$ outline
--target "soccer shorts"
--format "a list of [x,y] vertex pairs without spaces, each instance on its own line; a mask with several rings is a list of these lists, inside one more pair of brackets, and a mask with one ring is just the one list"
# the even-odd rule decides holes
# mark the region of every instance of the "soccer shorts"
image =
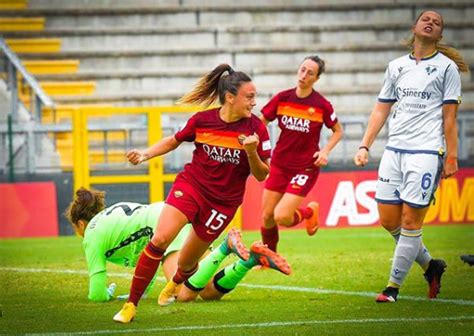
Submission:
[[375,200],[380,203],[387,204],[398,204],[405,203],[414,208],[428,207],[438,186],[443,166],[442,156],[434,154],[418,153],[406,153],[390,150],[385,150],[381,160],[378,172],[378,179],[376,189]]
[[265,183],[265,189],[281,193],[288,193],[304,197],[311,191],[317,180],[320,169],[317,167],[312,167],[296,170],[285,169],[271,164],[269,176]]
[[207,242],[211,242],[215,240],[229,224],[232,220],[238,208],[238,206],[214,202],[204,198],[199,192],[182,177],[178,176],[171,189],[166,200],[166,203],[180,210],[188,219],[192,224],[194,230],[198,237]]

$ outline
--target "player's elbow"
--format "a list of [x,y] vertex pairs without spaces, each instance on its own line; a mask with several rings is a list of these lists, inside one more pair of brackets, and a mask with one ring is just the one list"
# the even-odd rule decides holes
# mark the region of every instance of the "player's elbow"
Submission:
[[253,174],[257,181],[260,182],[261,182],[265,180],[267,176],[269,171],[267,170],[269,169],[265,169],[257,173]]

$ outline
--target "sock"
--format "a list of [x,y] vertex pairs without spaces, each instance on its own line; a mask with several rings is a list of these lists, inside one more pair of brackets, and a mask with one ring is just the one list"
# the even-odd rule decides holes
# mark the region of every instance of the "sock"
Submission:
[[208,255],[204,259],[200,261],[199,266],[199,270],[190,277],[188,279],[186,282],[187,285],[191,285],[191,289],[198,290],[204,289],[207,284],[214,274],[222,262],[228,255],[222,251],[226,247],[221,245],[227,244],[226,239],[219,247],[215,249]]
[[[236,287],[239,282],[243,279],[248,272],[253,266],[248,267],[248,261],[239,260],[223,269],[215,275],[214,280],[215,287],[221,292],[226,293],[230,291]],[[252,257],[248,260],[253,259]]]
[[[417,256],[415,260],[422,268],[426,273],[427,268],[428,270],[429,263],[432,258],[429,252],[424,244],[422,240],[421,241],[421,242],[419,250]],[[401,228],[402,227],[397,227],[397,228],[391,231],[389,231],[392,236],[394,236],[393,237],[397,244],[400,236]]]
[[276,252],[279,239],[279,231],[277,226],[273,226],[275,227],[269,228],[261,227],[261,231],[262,239],[263,243],[267,245],[269,249],[270,249],[275,252]]
[[128,302],[132,302],[136,307],[145,290],[155,275],[165,250],[159,248],[153,245],[151,241],[150,241],[141,254],[137,263],[132,281]]
[[300,223],[305,219],[311,217],[313,214],[313,210],[310,208],[309,207],[303,208],[300,207],[295,210],[294,214],[293,223],[289,227],[294,226]]
[[420,249],[422,230],[407,230],[402,228],[398,243],[395,249],[390,278],[389,283],[395,284],[401,287],[413,263],[417,256]]
[[199,264],[196,264],[191,270],[187,271],[185,271],[178,267],[178,268],[175,274],[172,279],[173,282],[177,284],[181,284],[182,283],[190,277],[197,272]]

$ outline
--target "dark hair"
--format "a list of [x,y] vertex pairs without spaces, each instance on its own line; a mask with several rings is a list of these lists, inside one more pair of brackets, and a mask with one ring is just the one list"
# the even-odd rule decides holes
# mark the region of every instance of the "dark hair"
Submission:
[[318,64],[318,72],[317,76],[319,77],[323,72],[324,74],[325,68],[325,61],[320,58],[319,56],[313,55],[311,56],[305,57],[304,61],[309,59]]
[[[203,76],[194,87],[192,91],[184,95],[179,101],[179,103],[186,104],[195,104],[208,106],[215,102],[218,97],[220,105],[225,103],[225,95],[227,91],[235,95],[237,94],[238,90],[243,83],[252,81],[250,77],[243,72],[233,70],[231,66],[227,64],[221,64],[214,69]],[[222,75],[227,71],[228,75]]]
[[[435,45],[436,50],[437,50],[449,58],[454,62],[455,62],[461,72],[469,72],[469,68],[468,64],[464,60],[462,54],[456,49],[445,44],[439,43],[439,40]],[[438,14],[441,18],[441,32],[444,28],[444,22],[442,14],[435,10],[429,9],[421,12],[415,20],[414,25],[416,25],[424,13],[429,12],[434,12]],[[414,33],[409,39],[401,42],[413,52],[413,44],[415,40]]]
[[76,197],[70,204],[66,210],[65,215],[68,220],[71,224],[76,225],[79,220],[84,220],[89,222],[94,216],[105,208],[105,192],[92,189],[90,190],[82,187],[76,191]]

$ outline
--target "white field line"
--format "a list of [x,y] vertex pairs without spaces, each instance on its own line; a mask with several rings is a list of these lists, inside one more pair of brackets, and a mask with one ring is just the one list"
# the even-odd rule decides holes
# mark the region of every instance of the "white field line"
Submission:
[[[337,295],[358,296],[375,298],[378,293],[372,292],[354,291],[350,291],[326,289],[290,286],[274,285],[266,285],[242,283],[237,286],[255,289],[276,290],[286,292],[299,292],[319,294]],[[0,267],[0,271],[4,271],[24,273],[49,273],[82,275],[86,276],[89,274],[84,270],[70,270],[48,269],[26,268]],[[431,300],[425,297],[407,296],[400,295],[399,298],[404,300],[417,301],[423,301],[435,303],[448,303],[462,305],[474,306],[474,300],[454,299],[445,299],[439,298]],[[131,279],[133,275],[126,273],[107,273],[111,277],[117,277]],[[160,276],[155,279],[159,281],[165,281],[165,278]]]
[[161,327],[142,329],[126,329],[104,330],[77,332],[66,333],[62,332],[54,333],[43,333],[25,334],[31,336],[40,336],[47,335],[64,336],[110,334],[137,333],[160,333],[170,331],[186,331],[209,330],[214,330],[248,328],[268,328],[294,326],[307,325],[320,325],[343,324],[389,323],[429,322],[474,320],[474,316],[453,316],[451,317],[433,317],[411,318],[385,318],[363,319],[320,320],[288,321],[253,323],[222,324],[220,325],[197,325],[174,327]]

